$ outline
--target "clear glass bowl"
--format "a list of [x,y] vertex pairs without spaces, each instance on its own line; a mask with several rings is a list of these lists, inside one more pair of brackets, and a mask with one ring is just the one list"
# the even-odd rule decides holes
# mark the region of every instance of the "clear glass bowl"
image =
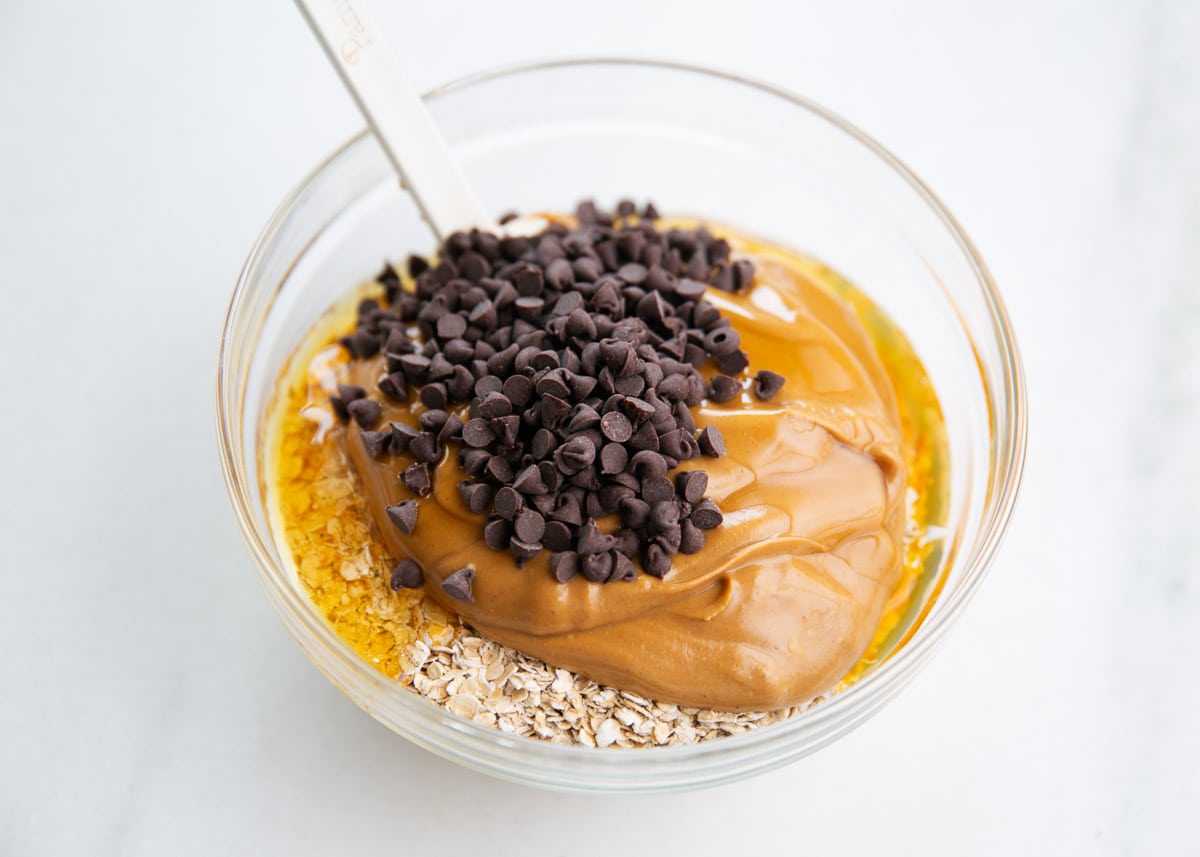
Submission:
[[566,791],[648,793],[708,786],[767,771],[812,752],[854,729],[888,702],[922,667],[978,587],[997,550],[1017,494],[1025,446],[1026,407],[1021,365],[1007,315],[986,267],[968,238],[930,190],[895,157],[865,134],[826,110],[790,93],[717,72],[667,63],[596,59],[528,65],[486,73],[441,87],[427,96],[428,105],[472,182],[492,211],[569,210],[584,197],[612,205],[619,198],[652,199],[667,213],[705,216],[823,260],[872,297],[910,337],[936,388],[944,409],[951,464],[949,521],[940,558],[940,590],[898,649],[849,688],[788,721],[693,746],[629,750],[568,747],[509,736],[450,714],[378,672],[350,649],[318,614],[276,545],[264,508],[260,422],[273,385],[291,351],[318,316],[347,290],[376,273],[383,261],[430,250],[434,240],[373,137],[363,132],[327,159],[282,203],[253,248],[233,294],[220,346],[217,415],[224,473],[235,512],[271,603],[303,650],[342,691],[385,725],[417,744],[469,767],[510,780]]

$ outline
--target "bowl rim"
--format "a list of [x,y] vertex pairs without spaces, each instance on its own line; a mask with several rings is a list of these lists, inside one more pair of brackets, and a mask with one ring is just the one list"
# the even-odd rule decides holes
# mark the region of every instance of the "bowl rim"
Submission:
[[[553,744],[539,739],[508,735],[464,718],[456,718],[455,731],[506,755],[525,749],[548,760],[627,765],[634,761],[722,757],[782,738],[805,727],[835,727],[844,708],[861,704],[870,687],[923,663],[977,591],[1010,525],[1023,474],[1027,440],[1027,396],[1023,366],[1009,317],[990,271],[969,236],[940,199],[905,163],[868,134],[830,110],[783,87],[742,74],[674,60],[605,55],[584,57],[550,58],[502,65],[463,76],[429,90],[422,97],[429,102],[479,84],[533,72],[582,67],[617,67],[680,72],[738,84],[782,100],[819,117],[875,154],[914,190],[945,227],[968,262],[982,294],[1001,359],[998,384],[991,388],[981,370],[980,377],[989,406],[990,439],[987,496],[995,498],[979,521],[979,536],[957,560],[963,569],[955,590],[942,593],[943,609],[929,615],[906,642],[851,687],[786,720],[717,741],[665,747],[638,748],[628,753],[582,746]],[[225,316],[218,352],[215,418],[224,481],[245,543],[258,566],[285,575],[271,557],[266,544],[249,511],[252,501],[242,479],[232,414],[226,406],[229,388],[228,363],[235,325],[248,299],[254,272],[299,201],[331,165],[372,136],[366,128],[335,149],[304,176],[277,207],[252,246],[241,269]],[[307,606],[292,603],[292,615],[360,677],[381,688],[415,716],[445,715],[440,708],[384,675],[357,655],[307,602]],[[490,765],[457,752],[454,761],[505,778],[504,766]],[[1008,422],[998,426],[992,404],[998,396],[1008,404]],[[299,593],[277,585],[276,590],[285,602],[299,601]],[[404,737],[441,754],[448,754],[412,733],[403,732]],[[515,771],[508,779],[530,783]],[[375,716],[376,712],[360,698],[354,699]],[[901,688],[883,694],[879,706]],[[276,297],[287,278],[274,285]],[[270,575],[259,575],[265,588]],[[778,765],[792,760],[789,754]]]

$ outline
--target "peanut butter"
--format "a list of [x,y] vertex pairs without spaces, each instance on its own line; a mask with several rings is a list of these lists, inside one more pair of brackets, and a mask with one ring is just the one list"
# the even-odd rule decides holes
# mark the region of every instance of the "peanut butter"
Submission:
[[[455,487],[464,476],[451,451],[435,469],[434,495],[421,502],[420,528],[407,537],[388,524],[383,507],[412,497],[396,477],[395,466],[368,457],[358,427],[346,431],[349,457],[360,479],[379,535],[396,559],[411,557],[426,571],[426,593],[489,638],[595,680],[658,700],[731,711],[772,709],[800,704],[833,688],[865,654],[901,576],[905,522],[906,471],[902,428],[892,383],[871,338],[852,309],[778,257],[760,256],[754,286],[739,295],[710,290],[709,299],[731,317],[752,360],[787,377],[781,396],[765,404],[747,393],[733,402],[696,408],[696,423],[717,425],[726,440],[727,455],[703,464],[709,475],[709,493],[726,515],[699,554],[680,555],[664,580],[640,574],[634,581],[597,585],[580,577],[560,584],[550,572],[545,551],[523,568],[481,543],[482,516],[469,512]],[[449,599],[437,583],[466,565],[478,569],[472,603]],[[382,359],[356,361],[344,368],[345,380],[371,389],[385,372]],[[414,424],[422,406],[387,404],[383,419]]]

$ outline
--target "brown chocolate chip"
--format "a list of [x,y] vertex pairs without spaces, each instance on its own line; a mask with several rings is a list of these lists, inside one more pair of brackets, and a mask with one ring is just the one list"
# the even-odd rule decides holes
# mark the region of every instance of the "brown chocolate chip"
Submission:
[[552,555],[550,562],[552,572],[557,580],[561,583],[565,583],[577,575],[579,571],[579,555],[572,551],[562,551]]
[[484,543],[493,550],[504,550],[508,548],[511,539],[512,531],[510,522],[501,518],[491,518],[484,527]]
[[440,459],[442,451],[436,436],[430,432],[422,432],[410,441],[409,452],[417,461],[429,464],[434,464]]
[[406,468],[401,475],[401,481],[410,491],[420,497],[426,497],[431,493],[432,481],[428,464],[421,462],[415,462]]
[[411,500],[406,500],[394,505],[384,507],[388,517],[399,530],[406,534],[412,534],[416,524],[418,513],[418,504]]
[[755,268],[753,262],[746,260],[739,260],[734,262],[732,266],[733,272],[734,288],[738,291],[744,290],[750,286],[754,278]]
[[753,388],[755,396],[760,400],[765,401],[771,399],[780,392],[786,382],[786,377],[768,370],[760,370],[756,375]]
[[716,504],[710,499],[706,498],[694,507],[689,518],[699,529],[712,529],[720,525],[723,521],[723,516]]
[[702,499],[708,485],[708,476],[706,472],[698,470],[681,472],[676,475],[675,483],[678,495],[689,503],[696,504]]
[[447,386],[439,382],[435,382],[422,387],[419,392],[419,398],[426,408],[433,409],[444,409],[448,404]]
[[579,499],[572,493],[561,493],[556,499],[554,509],[551,515],[554,519],[571,526],[578,526],[582,524],[584,519]]
[[704,347],[708,352],[719,357],[734,353],[740,346],[740,334],[730,327],[718,327],[710,330],[705,338]]
[[632,437],[633,431],[632,423],[626,415],[618,411],[611,411],[602,416],[600,423],[601,430],[605,437],[616,443],[624,443]]
[[703,548],[706,538],[703,531],[690,519],[685,519],[680,522],[680,537],[679,552],[685,554],[694,554]]
[[651,542],[647,547],[642,561],[643,569],[648,575],[662,579],[671,568],[671,557],[659,544]]
[[531,495],[547,494],[547,490],[538,467],[534,465],[530,465],[517,474],[511,485],[522,494]]
[[497,437],[488,420],[481,418],[475,418],[467,421],[463,428],[463,440],[468,446],[480,448],[487,447]]
[[514,530],[518,538],[525,542],[530,543],[540,542],[545,532],[546,526],[543,516],[536,511],[527,508],[517,515],[514,524]]
[[468,602],[473,601],[473,582],[475,574],[474,569],[467,567],[456,571],[443,580],[441,585],[444,592],[454,599]]
[[581,555],[580,570],[585,578],[593,582],[602,582],[607,581],[613,569],[614,558],[611,551],[606,551],[602,553]]
[[622,552],[617,551],[613,551],[613,568],[606,582],[623,581],[633,581],[636,577],[636,570],[629,556]]
[[503,380],[502,392],[509,400],[514,407],[520,408],[524,407],[531,401],[534,390],[533,383],[528,377],[521,375],[513,375]]
[[612,475],[624,471],[628,462],[628,454],[624,446],[614,442],[603,445],[600,454],[600,464],[601,474]]
[[642,499],[649,503],[654,504],[672,499],[675,494],[675,489],[666,477],[660,476],[643,479],[640,492]]
[[565,523],[553,520],[545,523],[545,528],[540,540],[545,547],[552,551],[562,551],[569,550],[572,544],[572,531]]
[[390,399],[397,402],[404,402],[408,400],[409,394],[407,380],[402,372],[393,372],[380,380],[378,387],[381,392]]
[[364,448],[371,459],[377,459],[389,453],[391,444],[391,430],[386,431],[362,431],[361,436]]
[[362,429],[370,429],[377,423],[381,415],[381,406],[379,402],[371,399],[359,398],[349,401],[346,405],[347,412]]
[[515,535],[510,539],[509,546],[509,550],[516,561],[518,567],[521,567],[526,562],[534,557],[544,548],[540,542],[526,542]]
[[736,375],[744,371],[749,366],[749,361],[745,351],[738,350],[718,358],[718,365],[722,373],[730,375]]
[[726,449],[723,437],[719,429],[714,425],[710,424],[703,429],[697,439],[700,449],[704,455],[712,457],[720,457],[725,455]]
[[468,323],[466,318],[458,314],[447,314],[438,319],[436,323],[436,329],[438,337],[445,339],[453,339],[461,337],[466,333]]
[[394,590],[405,588],[414,589],[422,587],[424,582],[423,572],[417,563],[410,559],[402,560],[394,569],[389,580],[390,587]]
[[726,375],[718,374],[711,377],[709,388],[709,399],[717,403],[726,403],[736,398],[741,391],[741,384],[735,379]]
[[569,474],[577,473],[592,463],[596,454],[594,443],[587,436],[577,435],[555,450],[554,457],[555,463],[561,472]]
[[492,487],[484,483],[465,480],[459,483],[458,487],[461,498],[470,511],[477,514],[485,512],[492,503]]

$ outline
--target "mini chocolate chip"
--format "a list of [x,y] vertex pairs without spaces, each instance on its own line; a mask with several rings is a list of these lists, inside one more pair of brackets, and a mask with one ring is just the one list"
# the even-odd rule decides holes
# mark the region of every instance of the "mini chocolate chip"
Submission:
[[544,532],[540,540],[546,548],[552,551],[564,551],[570,549],[572,541],[572,533],[569,527],[564,523],[554,520],[545,523]]
[[362,431],[361,436],[364,448],[371,459],[377,459],[387,454],[390,450],[392,434],[390,431]]
[[675,494],[675,490],[670,481],[664,476],[644,478],[641,487],[641,497],[647,502],[654,504],[672,499]]
[[659,446],[658,434],[651,422],[644,422],[631,438],[629,443],[632,448],[643,451],[652,451],[657,453]]
[[531,509],[525,509],[518,514],[514,522],[514,530],[518,538],[525,542],[530,543],[540,542],[546,529],[545,521],[541,514]]
[[615,541],[611,535],[601,533],[592,520],[588,520],[580,526],[576,548],[581,553],[589,554],[598,553],[611,549]]
[[661,580],[671,568],[671,560],[670,555],[666,553],[658,543],[652,543],[647,546],[642,562],[643,570],[648,574]]
[[510,522],[501,518],[491,518],[484,526],[484,543],[493,550],[504,550],[508,548],[511,538],[512,531]]
[[436,323],[436,329],[438,337],[445,339],[452,339],[461,337],[465,334],[468,325],[467,319],[460,315],[456,314],[447,314],[438,319]]
[[514,535],[510,540],[509,545],[509,550],[516,561],[518,567],[523,566],[525,562],[537,555],[542,550],[543,546],[540,542],[527,542]]
[[742,350],[738,350],[718,358],[718,365],[722,373],[730,375],[737,375],[746,369],[749,365],[749,361],[746,353]]
[[552,555],[550,562],[551,569],[554,576],[560,583],[564,583],[576,576],[579,572],[579,555],[573,551],[562,551]]
[[556,520],[568,525],[577,526],[581,525],[584,519],[580,502],[574,494],[564,493],[558,496],[556,500],[554,510],[550,516]]
[[381,415],[381,406],[379,402],[371,399],[359,398],[348,402],[346,406],[347,412],[362,429],[370,429],[377,423]]
[[714,355],[719,357],[730,354],[738,349],[740,345],[740,334],[735,330],[729,327],[718,327],[710,330],[705,338],[704,346],[707,351]]
[[706,538],[703,531],[690,519],[685,519],[680,522],[680,537],[679,552],[685,554],[694,554],[703,548]]
[[480,418],[472,418],[463,426],[463,440],[468,446],[480,448],[486,447],[495,439],[496,435],[487,419]]
[[512,413],[513,409],[511,401],[500,392],[493,392],[482,397],[476,409],[477,416],[489,419],[508,415]]
[[389,582],[390,586],[394,591],[404,588],[415,589],[423,586],[424,580],[423,572],[417,563],[409,558],[400,562],[393,570]]
[[534,434],[530,442],[530,451],[534,458],[540,460],[545,459],[554,449],[558,442],[553,432],[545,428],[539,428]]
[[741,391],[741,383],[735,379],[726,375],[716,374],[711,378],[709,388],[709,399],[717,403],[726,403],[736,398]]
[[755,268],[753,262],[746,260],[739,260],[734,262],[732,266],[733,272],[734,288],[738,291],[744,290],[750,286],[754,278]]
[[419,395],[420,401],[424,404],[426,408],[435,409],[443,409],[447,407],[449,402],[447,393],[447,389],[445,385],[439,382],[436,382],[426,385],[420,388]]
[[622,552],[616,551],[612,551],[613,563],[612,570],[606,582],[623,581],[633,581],[636,577],[636,570],[629,556]]
[[386,506],[385,511],[388,517],[399,530],[406,534],[413,534],[418,515],[418,504],[411,500],[406,500],[394,505]]
[[760,400],[765,401],[771,399],[780,392],[786,382],[786,377],[768,370],[760,370],[756,375],[753,388],[755,396]]
[[512,486],[523,494],[530,495],[547,494],[547,489],[543,481],[537,465],[530,465],[518,473],[512,482]]
[[412,439],[409,445],[409,451],[418,461],[433,465],[440,459],[442,450],[435,435],[429,432],[422,432],[416,437]]
[[685,460],[690,457],[686,438],[690,439],[682,429],[675,429],[664,434],[659,438],[660,448],[662,453],[678,460]]
[[408,400],[409,394],[407,380],[402,372],[393,372],[380,380],[378,387],[381,392],[390,399],[397,402],[404,402]]
[[467,567],[456,571],[443,580],[441,585],[444,592],[454,599],[468,602],[473,601],[473,582],[475,574],[473,568]]
[[708,484],[708,474],[700,469],[693,471],[684,471],[677,474],[675,482],[678,495],[689,503],[695,504],[700,501],[707,490]]
[[490,421],[491,428],[495,431],[499,443],[505,446],[513,446],[516,442],[521,422],[521,416],[514,414],[507,416],[495,418]]
[[612,411],[603,415],[600,422],[601,430],[605,437],[616,443],[624,443],[632,437],[633,427],[628,417],[623,413],[616,411]]
[[716,505],[711,499],[705,498],[694,507],[689,518],[699,529],[712,529],[720,525],[724,517]]
[[420,414],[418,418],[419,423],[425,431],[436,433],[440,431],[445,424],[449,416],[445,410],[437,409],[430,409]]
[[595,446],[589,438],[583,435],[576,435],[556,450],[554,454],[554,460],[560,471],[569,474],[575,474],[592,463],[596,454]]
[[486,511],[492,501],[492,487],[484,483],[465,480],[459,483],[458,487],[461,498],[470,511],[477,514]]
[[391,431],[391,439],[390,446],[392,454],[402,454],[407,452],[412,439],[418,435],[419,431],[415,428],[407,424],[392,422],[389,424]]
[[725,442],[719,429],[714,425],[710,424],[703,429],[697,439],[701,451],[706,455],[712,457],[720,457],[726,454]]
[[668,468],[663,456],[656,451],[643,450],[634,454],[629,463],[629,470],[638,475],[643,479],[664,477]]
[[632,262],[621,266],[617,272],[617,276],[629,284],[634,285],[638,285],[645,281],[648,272],[645,266],[636,262]]
[[419,497],[426,497],[431,493],[432,481],[428,465],[422,462],[415,462],[407,467],[401,474],[401,481],[407,488]]
[[513,468],[511,464],[504,456],[498,455],[492,455],[488,460],[484,470],[485,475],[497,483],[504,484],[513,480]]
[[611,550],[602,553],[583,555],[580,563],[582,575],[591,582],[606,582],[612,572],[614,560]]
[[664,501],[655,501],[651,507],[647,523],[648,531],[653,534],[662,533],[679,525],[679,504],[671,499]]
[[487,374],[474,381],[473,388],[475,395],[482,399],[490,393],[501,393],[504,382],[498,375]]
[[512,375],[505,379],[501,391],[507,397],[514,407],[519,408],[523,407],[529,403],[533,396],[534,389],[532,381],[528,377],[521,375]]
[[437,435],[438,441],[444,443],[450,440],[461,440],[464,423],[457,413],[451,413],[447,417]]
[[603,445],[600,453],[601,473],[608,475],[620,473],[626,468],[628,461],[628,454],[624,446],[614,442]]
[[574,271],[570,263],[564,258],[558,258],[551,262],[545,269],[544,277],[546,284],[560,291],[565,291],[573,285],[575,280]]
[[622,500],[620,508],[622,526],[630,528],[639,528],[645,525],[648,519],[651,506],[645,501],[635,497],[630,497]]
[[524,505],[524,501],[520,493],[510,486],[503,486],[497,492],[494,499],[494,508],[496,513],[505,519],[513,520]]
[[543,426],[549,429],[555,429],[572,408],[566,401],[553,395],[545,395],[540,402],[540,413]]

